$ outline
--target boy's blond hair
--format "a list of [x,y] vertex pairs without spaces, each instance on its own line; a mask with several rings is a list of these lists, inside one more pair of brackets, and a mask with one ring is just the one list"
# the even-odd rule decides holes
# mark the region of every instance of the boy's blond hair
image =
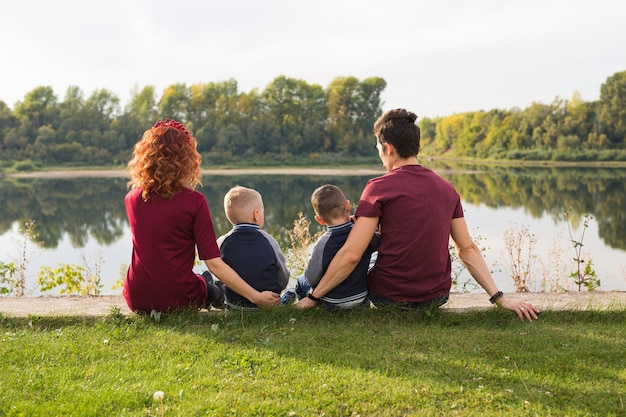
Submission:
[[331,224],[336,221],[344,221],[349,216],[346,212],[346,197],[339,187],[331,184],[326,184],[317,188],[311,195],[311,203],[316,214],[327,223]]
[[257,191],[250,188],[239,186],[235,186],[228,191],[224,199],[224,209],[229,222],[234,225],[240,223],[253,221],[253,214],[254,210],[263,208],[263,203],[261,194]]

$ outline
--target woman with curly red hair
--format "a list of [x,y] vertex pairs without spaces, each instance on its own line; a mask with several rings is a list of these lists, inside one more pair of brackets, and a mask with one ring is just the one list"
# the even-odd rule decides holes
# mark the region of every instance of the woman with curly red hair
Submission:
[[223,286],[215,284],[209,273],[198,275],[193,271],[196,249],[199,259],[203,260],[210,272],[231,289],[262,308],[280,303],[278,295],[269,291],[259,292],[250,286],[221,259],[206,198],[195,189],[200,183],[200,170],[201,156],[197,151],[197,141],[181,123],[168,119],[157,123],[144,133],[140,141],[135,145],[133,157],[128,164],[131,176],[129,183],[130,190],[125,198],[125,206],[132,233],[133,248],[131,261],[124,284],[123,294],[130,309],[137,312],[170,311],[190,307],[223,307]]

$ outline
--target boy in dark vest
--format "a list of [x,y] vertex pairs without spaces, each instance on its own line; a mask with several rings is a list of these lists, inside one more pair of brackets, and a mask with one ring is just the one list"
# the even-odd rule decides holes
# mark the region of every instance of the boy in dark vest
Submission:
[[[345,242],[353,224],[350,218],[351,206],[341,189],[334,185],[326,184],[316,189],[311,196],[311,203],[315,212],[315,220],[320,224],[326,226],[327,230],[314,245],[311,256],[304,274],[297,279],[296,292],[299,300],[311,296],[311,292],[320,281],[332,259]],[[340,284],[321,299],[328,309],[341,308],[347,309],[359,306],[369,306],[367,282],[367,274],[370,267],[370,260],[377,247],[376,236],[369,245],[353,272]]]

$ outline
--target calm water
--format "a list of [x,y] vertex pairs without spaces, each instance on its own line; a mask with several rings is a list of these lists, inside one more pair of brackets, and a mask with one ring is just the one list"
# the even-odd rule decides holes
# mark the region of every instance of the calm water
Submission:
[[[534,290],[554,290],[557,285],[574,291],[575,287],[568,275],[576,266],[566,223],[562,213],[564,207],[572,207],[571,227],[575,241],[580,239],[584,230],[583,253],[586,259],[592,259],[603,290],[626,290],[626,169],[491,168],[453,173],[443,167],[433,167],[454,184],[461,195],[471,232],[478,241],[501,289],[511,291],[515,289],[505,260],[505,231],[516,233],[525,229],[536,238],[532,261],[531,278]],[[29,219],[35,219],[41,247],[27,241],[27,294],[40,295],[35,279],[41,266],[57,267],[58,263],[100,265],[104,294],[118,294],[121,290],[111,288],[121,275],[121,271],[130,260],[131,239],[123,205],[123,198],[126,192],[125,178],[19,179],[0,179],[0,262],[16,261],[25,243],[18,228]],[[225,192],[232,186],[237,184],[255,188],[264,196],[266,230],[277,238],[284,249],[289,246],[288,233],[300,211],[312,220],[313,214],[309,201],[310,193],[322,183],[332,183],[341,187],[352,202],[356,203],[369,176],[343,176],[243,175],[204,177],[204,186],[199,190],[206,195],[218,236],[228,231],[230,227],[223,213],[222,203]],[[465,271],[459,275],[457,290],[477,291],[468,282],[473,283]],[[585,230],[583,224],[585,213],[594,216]]]

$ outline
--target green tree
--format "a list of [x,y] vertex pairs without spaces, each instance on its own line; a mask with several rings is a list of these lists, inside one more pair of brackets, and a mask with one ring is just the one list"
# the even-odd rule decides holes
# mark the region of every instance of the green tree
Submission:
[[126,105],[122,114],[112,120],[110,125],[109,140],[112,161],[117,164],[126,163],[130,157],[132,148],[146,130],[152,127],[158,119],[157,104],[155,90],[154,86],[147,86],[140,90],[136,86],[131,92],[130,100]]
[[459,114],[443,117],[437,125],[434,145],[437,153],[444,153],[451,150],[455,142],[463,128],[464,119],[464,115]]
[[188,107],[190,99],[190,93],[185,84],[173,84],[166,88],[158,104],[159,118],[166,118],[175,119],[182,122],[188,121],[187,120]]
[[465,113],[463,116],[463,126],[457,137],[455,146],[457,154],[472,156],[483,156],[481,153],[488,130],[490,124],[491,114],[483,111]]
[[241,121],[239,123],[240,128],[247,138],[250,147],[245,151],[244,156],[251,157],[256,153],[265,153],[264,143],[265,143],[266,134],[269,130],[269,120],[265,115],[263,98],[257,89],[253,89],[248,93],[243,93],[239,95],[237,106]]
[[622,71],[611,76],[601,85],[599,105],[600,119],[607,137],[613,147],[618,146],[623,147],[626,143],[626,71]]
[[125,114],[130,115],[140,128],[143,131],[149,128],[157,121],[158,117],[156,95],[154,86],[145,86],[140,92],[136,86],[131,92],[130,99],[125,109]]
[[76,86],[69,86],[63,101],[59,106],[60,112],[60,124],[57,130],[57,143],[68,142],[76,142],[80,141],[84,131],[88,130],[86,117],[83,115],[84,105],[84,96],[82,90]]
[[547,105],[539,102],[533,102],[531,106],[520,112],[518,128],[519,135],[514,138],[510,144],[509,149],[514,150],[525,150],[534,148],[541,145],[546,142],[544,135],[546,130],[542,126],[547,116],[552,113],[552,109],[551,105]]
[[318,85],[310,85],[302,80],[278,76],[263,90],[263,99],[267,109],[267,115],[270,124],[277,127],[278,136],[267,137],[269,143],[266,143],[269,152],[278,150],[282,153],[300,154],[304,151],[317,151],[322,142],[322,131],[325,114],[325,96],[322,87]]
[[29,123],[31,128],[35,131],[40,127],[46,125],[52,125],[58,121],[59,110],[56,96],[52,88],[48,86],[40,86],[26,94],[23,102],[17,102],[15,109],[15,114],[17,118],[21,119],[25,118]]
[[217,144],[217,135],[223,129],[231,125],[240,125],[241,119],[237,105],[239,98],[238,85],[234,78],[226,81],[195,84],[189,88],[190,96],[187,110],[188,126],[198,141],[198,150],[206,152]]
[[56,135],[56,131],[47,125],[45,126],[41,126],[38,130],[37,136],[35,142],[35,147],[44,147],[55,143]]
[[327,86],[328,102],[328,121],[326,127],[327,138],[330,150],[366,155],[370,154],[373,141],[372,136],[372,127],[376,119],[381,113],[381,100],[380,95],[386,86],[386,82],[381,78],[375,77],[366,79],[362,83],[354,77],[337,77]]
[[222,152],[229,151],[235,154],[239,154],[240,155],[245,153],[249,146],[246,139],[238,125],[231,124],[221,128],[217,135],[217,145],[218,151]]
[[17,131],[9,131],[4,141],[9,147],[20,149],[22,158],[31,158],[33,150],[28,150],[29,145],[33,145],[37,137],[39,128],[48,125],[55,130],[59,122],[59,110],[56,96],[51,87],[45,86],[40,86],[27,93],[23,101],[17,103],[14,112],[16,117],[19,121],[19,126]]
[[483,148],[484,156],[499,158],[503,157],[508,149],[514,135],[518,134],[516,127],[517,113],[512,111],[502,110],[492,110],[486,135],[483,144]]
[[12,155],[9,151],[9,148],[16,147],[17,143],[11,144],[16,139],[15,135],[12,137],[8,137],[10,131],[15,132],[18,122],[16,118],[4,101],[0,101],[0,160],[10,160]]
[[597,140],[593,140],[594,136],[596,123],[596,115],[594,103],[587,103],[583,101],[578,91],[575,91],[570,101],[565,104],[565,115],[561,130],[563,135],[576,137],[580,142],[582,148],[589,149],[601,149],[602,145]]
[[436,128],[440,118],[431,119],[424,116],[419,122],[421,137],[420,143],[421,149],[429,149],[432,144],[434,143],[436,135]]

